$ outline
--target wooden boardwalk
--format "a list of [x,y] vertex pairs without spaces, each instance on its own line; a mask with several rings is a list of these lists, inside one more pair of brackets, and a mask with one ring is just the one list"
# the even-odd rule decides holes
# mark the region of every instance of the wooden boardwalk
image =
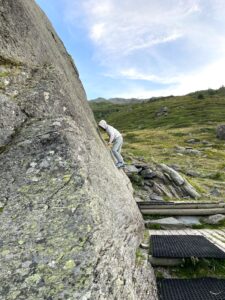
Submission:
[[205,237],[215,245],[219,248],[225,252],[225,229],[216,230],[214,229],[184,229],[182,230],[149,230],[149,234],[150,236],[153,235],[201,235]]

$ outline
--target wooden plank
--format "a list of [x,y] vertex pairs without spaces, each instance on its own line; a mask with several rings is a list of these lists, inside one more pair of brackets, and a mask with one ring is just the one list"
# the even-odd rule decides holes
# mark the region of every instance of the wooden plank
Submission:
[[221,239],[225,240],[225,232],[223,232],[220,230],[215,230],[215,231],[221,238]]
[[151,215],[178,216],[183,216],[208,215],[221,214],[225,214],[225,208],[221,208],[203,209],[171,209],[173,208],[167,209],[162,209],[164,208],[158,209],[149,209],[141,208],[141,213],[144,215]]
[[222,203],[200,203],[202,204],[196,203],[180,203],[168,204],[168,206],[165,202],[165,204],[151,204],[143,202],[140,202],[139,207],[141,209],[202,209],[219,208],[223,208],[225,207],[225,203],[221,204]]
[[203,235],[210,241],[222,250],[225,251],[225,244],[220,241],[214,237],[213,237],[211,232],[205,229],[204,230]]

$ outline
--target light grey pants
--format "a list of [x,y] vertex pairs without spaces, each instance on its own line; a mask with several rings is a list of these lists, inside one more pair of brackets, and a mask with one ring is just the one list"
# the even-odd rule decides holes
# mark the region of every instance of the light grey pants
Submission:
[[124,137],[120,136],[116,138],[113,143],[112,152],[117,161],[117,163],[123,163],[124,165],[124,161],[123,158],[120,153],[121,153],[122,146],[123,142],[123,138]]

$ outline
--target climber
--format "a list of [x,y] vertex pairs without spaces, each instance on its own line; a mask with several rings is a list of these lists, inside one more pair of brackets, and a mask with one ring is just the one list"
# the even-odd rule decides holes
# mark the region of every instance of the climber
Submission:
[[109,137],[109,140],[108,145],[111,146],[112,144],[112,152],[117,162],[116,165],[119,168],[123,168],[124,166],[124,161],[122,156],[121,155],[121,150],[123,142],[123,138],[121,134],[118,130],[111,126],[107,124],[108,123],[104,120],[101,120],[98,125],[103,129],[105,130]]

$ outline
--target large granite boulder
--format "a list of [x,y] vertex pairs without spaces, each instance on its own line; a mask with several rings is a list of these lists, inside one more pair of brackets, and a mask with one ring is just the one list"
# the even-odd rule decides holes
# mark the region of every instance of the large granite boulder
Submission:
[[116,169],[96,130],[96,125],[75,66],[60,40],[45,16],[33,0],[0,0],[0,168],[1,172],[0,185],[1,206],[0,211],[0,299],[52,300],[63,299],[156,299],[153,274],[149,265],[137,266],[135,262],[135,252],[141,241],[144,227],[142,219],[133,197],[130,181],[122,170]]

